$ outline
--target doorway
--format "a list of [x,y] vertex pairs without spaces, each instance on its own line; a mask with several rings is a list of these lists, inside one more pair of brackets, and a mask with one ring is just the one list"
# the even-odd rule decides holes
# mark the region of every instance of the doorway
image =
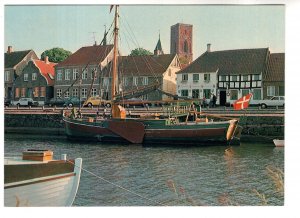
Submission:
[[220,91],[220,106],[225,106],[226,102],[226,90],[222,90],[224,91]]

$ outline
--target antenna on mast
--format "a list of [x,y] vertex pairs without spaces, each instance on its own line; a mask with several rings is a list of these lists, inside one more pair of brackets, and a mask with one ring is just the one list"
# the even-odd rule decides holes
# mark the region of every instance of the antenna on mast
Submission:
[[95,45],[97,45],[95,33],[98,33],[96,32],[89,32],[93,34],[94,44]]

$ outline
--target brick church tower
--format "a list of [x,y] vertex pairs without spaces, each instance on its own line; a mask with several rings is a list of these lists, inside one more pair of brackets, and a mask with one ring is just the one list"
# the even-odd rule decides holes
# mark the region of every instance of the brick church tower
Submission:
[[172,54],[176,53],[179,57],[181,63],[184,64],[189,64],[193,59],[193,53],[192,48],[193,44],[192,42],[193,30],[193,26],[189,24],[186,24],[178,23],[172,26],[171,27],[171,32],[170,49],[170,53]]

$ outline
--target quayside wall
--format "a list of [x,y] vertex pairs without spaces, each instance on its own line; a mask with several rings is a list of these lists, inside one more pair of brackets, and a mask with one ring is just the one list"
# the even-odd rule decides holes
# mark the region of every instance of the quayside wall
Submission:
[[[14,113],[5,113],[4,120],[4,129],[5,133],[31,134],[42,135],[59,135],[64,136],[64,125],[62,121],[62,112],[56,113],[43,113],[39,114],[35,113],[34,114]],[[271,142],[275,137],[280,139],[284,138],[284,114],[248,114],[247,116],[241,115],[235,117],[240,120],[239,124],[243,127],[241,141]],[[216,117],[214,120],[218,120]]]

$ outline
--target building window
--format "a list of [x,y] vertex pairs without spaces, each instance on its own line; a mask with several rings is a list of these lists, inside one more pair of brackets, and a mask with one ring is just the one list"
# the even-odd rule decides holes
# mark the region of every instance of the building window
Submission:
[[230,100],[237,100],[238,98],[238,90],[230,90]]
[[35,97],[39,97],[39,87],[35,87],[34,90],[33,96]]
[[188,74],[182,74],[182,80],[183,82],[188,81]]
[[94,98],[97,94],[97,89],[96,88],[92,88],[91,94]]
[[128,86],[129,80],[128,82],[128,77],[124,77],[123,80],[123,82],[124,86]]
[[231,81],[235,81],[234,82],[238,81],[238,77],[239,76],[235,75],[231,77]]
[[70,69],[66,69],[65,72],[65,80],[70,80],[71,69],[70,71]]
[[61,89],[57,89],[57,97],[60,98],[61,98],[62,92],[62,90]]
[[249,94],[249,89],[242,89],[242,96],[244,96],[248,94]]
[[33,81],[37,79],[37,73],[32,73],[32,81]]
[[181,96],[187,97],[188,95],[188,90],[181,90]]
[[26,72],[24,75],[24,81],[28,81],[28,74]]
[[58,70],[57,73],[57,81],[63,80],[62,79],[62,70]]
[[194,82],[198,82],[199,80],[199,74],[193,74],[193,80]]
[[91,71],[91,79],[96,79],[97,77],[97,68],[93,68]]
[[86,81],[88,73],[87,67],[85,70],[83,67],[82,72],[82,79],[85,79]]
[[204,80],[205,82],[209,82],[210,80],[210,74],[204,74]]
[[64,97],[65,98],[69,98],[70,97],[70,93],[68,89],[66,92],[65,90]]
[[226,81],[226,76],[222,75],[218,78],[221,79],[218,81]]
[[143,81],[142,79],[143,85],[148,85],[148,77],[143,77]]
[[104,77],[103,80],[103,86],[108,86],[109,82],[109,78],[108,77]]
[[275,86],[267,86],[267,96],[275,96],[276,95],[275,92]]
[[203,97],[207,98],[205,99],[210,99],[211,95],[211,90],[209,89],[204,89],[203,91],[204,95],[203,93],[204,96]]
[[87,89],[86,88],[82,88],[81,93],[81,97],[86,98],[87,96]]
[[5,82],[10,81],[10,71],[5,71]]
[[137,86],[138,84],[138,77],[133,77],[133,85]]
[[21,89],[17,88],[15,90],[15,97],[18,98],[20,97],[20,90]]
[[24,88],[22,88],[21,91],[21,97],[25,97],[26,93],[26,89]]
[[285,92],[284,87],[285,86],[279,86],[279,94],[277,95],[282,96],[286,95],[285,94],[284,90]]
[[75,87],[72,91],[72,95],[73,97],[77,97],[78,95],[78,89],[76,88]]
[[45,97],[46,95],[46,87],[40,87],[40,97]]
[[199,89],[193,89],[192,92],[192,98],[199,98]]
[[253,89],[253,100],[261,100],[261,89]]
[[258,74],[254,74],[256,75],[253,75],[252,79],[253,77],[253,80],[260,80],[260,75]]
[[248,75],[243,75],[242,78],[243,81],[248,81]]
[[78,70],[76,67],[74,70],[73,68],[73,80],[76,80],[78,77],[78,73],[79,75]]

